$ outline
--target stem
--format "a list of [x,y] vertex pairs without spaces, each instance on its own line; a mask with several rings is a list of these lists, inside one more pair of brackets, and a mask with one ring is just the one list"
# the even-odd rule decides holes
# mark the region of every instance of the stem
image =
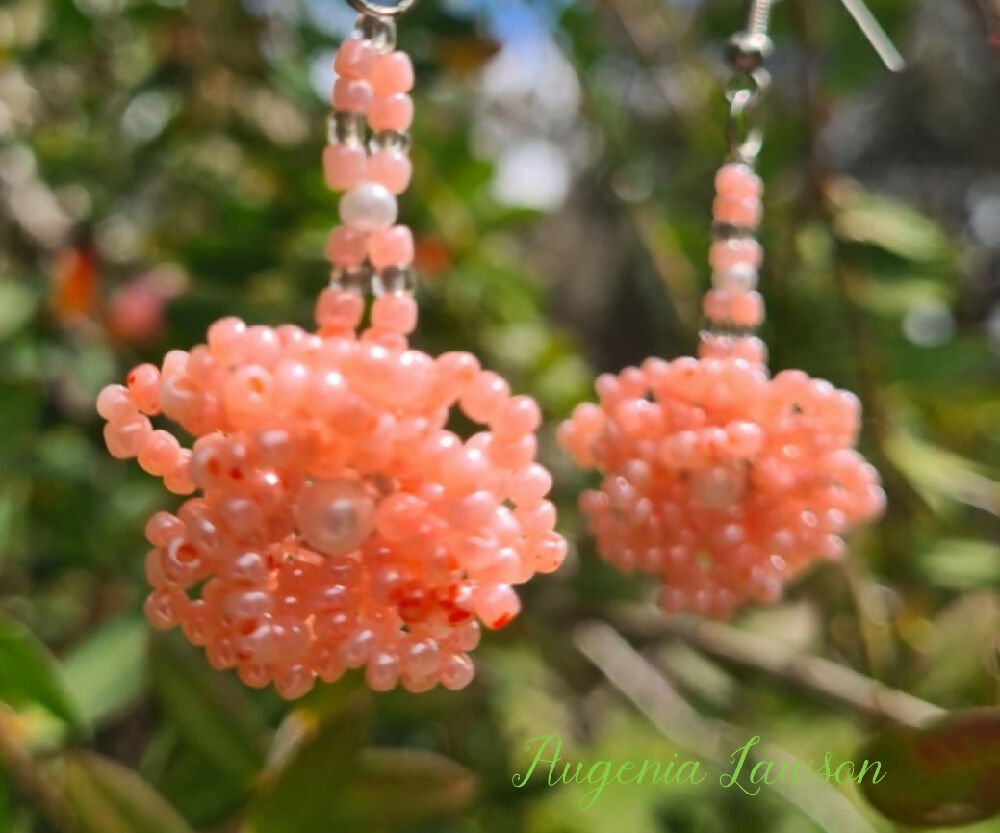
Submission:
[[719,623],[687,617],[666,617],[658,611],[638,611],[623,617],[626,631],[644,638],[657,639],[667,637],[681,640],[708,654],[736,665],[762,672],[798,690],[817,695],[875,722],[917,727],[946,714],[945,710],[903,691],[893,689],[852,669],[821,657],[799,652],[796,648]]
[[14,787],[25,801],[33,806],[39,815],[53,830],[68,833],[72,830],[69,810],[61,793],[42,770],[25,744],[12,713],[4,704],[0,703],[0,764],[7,773]]

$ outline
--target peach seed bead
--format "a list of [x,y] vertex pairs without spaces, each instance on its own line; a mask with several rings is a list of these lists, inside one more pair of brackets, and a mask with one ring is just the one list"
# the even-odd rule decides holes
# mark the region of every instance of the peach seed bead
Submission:
[[370,259],[374,268],[381,269],[397,266],[404,267],[412,263],[414,256],[414,244],[412,232],[407,226],[397,225],[387,229],[380,229],[372,233],[368,243],[368,251]]
[[372,76],[376,61],[376,49],[370,40],[358,38],[350,38],[344,41],[337,53],[334,63],[334,69],[341,78],[354,79],[365,79]]
[[138,456],[152,430],[150,422],[148,418],[137,413],[119,421],[110,422],[105,426],[104,435],[108,448],[112,455],[120,459],[128,459]]
[[331,287],[323,290],[320,294],[317,304],[317,320],[322,327],[329,327],[344,330],[351,330],[358,325],[364,313],[365,300],[355,293],[349,292]]
[[767,349],[763,341],[758,338],[752,337],[740,338],[734,340],[732,350],[732,357],[744,360],[751,364],[761,365],[767,361]]
[[762,181],[749,165],[741,163],[732,163],[724,166],[718,171],[715,181],[715,187],[718,194],[729,199],[759,198],[763,190]]
[[368,234],[364,231],[348,226],[337,226],[329,234],[325,253],[327,260],[334,264],[339,264],[347,268],[356,268],[362,264],[366,258],[368,245]]
[[733,291],[730,302],[731,320],[736,326],[745,327],[757,327],[764,321],[764,304],[761,295],[755,291],[744,292],[740,291]]
[[731,292],[727,289],[714,289],[708,291],[704,298],[703,305],[706,318],[713,322],[720,323],[725,323],[730,320]]
[[455,382],[458,396],[472,384],[480,370],[479,362],[473,354],[462,351],[452,351],[440,355],[436,361],[441,375],[449,382]]
[[414,105],[411,97],[405,93],[395,93],[390,95],[375,97],[367,111],[369,123],[372,129],[376,131],[388,130],[401,132],[408,130],[412,123],[414,115]]
[[549,492],[552,486],[551,476],[545,468],[534,463],[515,473],[511,479],[508,492],[513,503],[519,506],[527,506],[532,505],[543,499]]
[[495,436],[506,439],[518,438],[536,432],[541,424],[541,412],[533,399],[527,396],[516,396],[505,403],[494,419],[493,427]]
[[375,151],[367,161],[367,175],[370,180],[382,185],[395,195],[403,193],[409,185],[412,177],[412,163],[406,154],[398,150],[385,148]]
[[226,381],[223,391],[223,401],[231,419],[244,425],[254,422],[256,417],[263,416],[270,410],[272,381],[271,374],[264,368],[256,365],[248,365],[235,370]]
[[415,76],[411,59],[405,52],[395,51],[377,57],[374,63],[371,79],[374,92],[376,96],[384,96],[399,93],[409,93],[414,86]]
[[474,666],[470,659],[463,654],[456,654],[449,657],[442,666],[440,673],[441,682],[448,690],[462,690],[470,684],[474,675]]
[[507,584],[485,585],[475,599],[478,614],[486,626],[492,629],[498,629],[509,623],[520,612],[520,602],[512,587]]
[[336,110],[350,113],[367,114],[373,107],[374,101],[371,85],[368,81],[340,78],[335,83],[333,91],[332,103]]
[[713,206],[713,218],[716,222],[729,224],[746,228],[755,228],[761,223],[763,208],[760,200],[756,198],[733,198],[720,196],[715,199]]
[[762,247],[754,240],[750,239],[738,239],[740,240],[717,241],[711,245],[709,260],[713,269],[720,272],[728,271],[740,265],[748,265],[758,269],[762,263],[763,255]]
[[134,414],[138,408],[130,397],[127,390],[123,385],[111,384],[102,389],[97,399],[97,411],[102,418],[109,421],[121,420]]
[[161,476],[171,469],[179,457],[180,447],[179,441],[171,434],[164,430],[154,430],[147,436],[138,455],[139,466],[148,473],[155,476]]
[[346,191],[352,188],[365,178],[368,159],[367,152],[363,146],[350,144],[329,144],[324,148],[322,161],[326,184],[332,191]]
[[242,320],[232,317],[227,317],[216,322],[208,329],[208,345],[218,360],[224,364],[233,363],[238,357],[239,347],[246,329],[246,325]]
[[180,350],[170,350],[165,354],[162,366],[162,373],[164,377],[176,377],[186,373],[189,355],[186,351]]
[[461,400],[462,409],[473,421],[485,424],[490,423],[493,418],[510,396],[510,388],[506,381],[493,372],[483,371],[477,375]]
[[375,300],[372,306],[371,322],[373,329],[394,332],[407,335],[415,329],[417,321],[417,305],[415,300],[408,296],[390,294],[381,296]]
[[159,397],[158,392],[160,381],[160,372],[156,366],[148,363],[138,366],[131,371],[127,379],[128,390],[131,398],[140,411],[149,415],[155,415],[159,408]]

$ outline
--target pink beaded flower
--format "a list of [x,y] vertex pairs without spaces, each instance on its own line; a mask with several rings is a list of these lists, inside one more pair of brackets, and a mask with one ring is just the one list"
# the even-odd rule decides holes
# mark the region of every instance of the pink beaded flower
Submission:
[[[236,668],[247,686],[263,687],[271,683],[289,700],[307,693],[317,676],[329,682],[362,665],[372,689],[464,688],[474,676],[468,653],[479,641],[480,623],[500,629],[521,609],[514,586],[561,565],[567,544],[554,530],[556,510],[547,499],[551,477],[534,459],[540,412],[530,397],[512,395],[504,379],[481,368],[472,354],[453,352],[434,358],[407,345],[418,314],[407,288],[412,246],[409,230],[395,225],[395,192],[405,187],[409,162],[401,150],[368,152],[357,124],[338,112],[334,119],[347,139],[326,148],[326,176],[336,188],[350,188],[340,207],[347,226],[333,234],[334,284],[318,298],[316,334],[288,324],[271,329],[226,317],[209,328],[207,344],[166,354],[161,370],[147,363],[132,370],[125,386],[109,385],[97,399],[109,452],[121,459],[132,458],[177,494],[197,493],[174,514],[159,512],[147,523],[146,575],[153,588],[144,609],[155,628],[181,627],[217,669]],[[385,37],[386,20],[361,19],[365,27],[340,52],[337,108],[379,105],[370,116],[383,145],[405,148],[402,89],[413,82],[408,60]],[[485,429],[464,440],[447,428],[454,406]],[[360,328],[366,305],[357,288],[367,274],[383,291],[372,306],[370,327]],[[154,429],[149,417],[166,416],[196,439],[189,451],[168,430]],[[348,178],[345,158],[361,173]]]
[[[714,287],[705,298],[705,312],[713,330],[703,336],[699,359],[685,357],[669,362],[654,358],[597,382],[600,405],[582,404],[560,429],[559,440],[581,467],[598,469],[604,477],[600,490],[585,492],[580,501],[604,558],[626,571],[639,570],[659,576],[665,585],[660,604],[670,612],[686,610],[723,619],[748,600],[771,603],[779,598],[783,584],[818,559],[838,558],[845,551],[841,535],[851,526],[880,514],[885,498],[876,470],[854,450],[861,421],[858,398],[799,371],[785,371],[769,379],[763,342],[746,332],[763,319],[763,303],[755,289],[761,250],[752,237],[740,235],[714,243],[711,255]],[[716,223],[750,230],[760,221],[760,180],[746,164],[724,166],[717,180]]]

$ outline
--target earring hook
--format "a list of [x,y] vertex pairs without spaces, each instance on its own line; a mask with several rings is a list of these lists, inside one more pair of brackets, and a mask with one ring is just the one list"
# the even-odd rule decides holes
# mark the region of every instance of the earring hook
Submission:
[[400,0],[396,3],[392,4],[369,2],[369,0],[347,0],[350,6],[362,14],[375,16],[392,17],[400,15],[408,11],[416,5],[417,0]]
[[[863,0],[840,0],[842,5],[855,21],[861,31],[888,70],[898,72],[906,68],[905,60],[875,16]],[[751,37],[766,38],[770,18],[771,0],[749,0],[748,22],[745,34]]]
[[841,0],[842,4],[855,21],[888,70],[892,72],[899,72],[906,68],[905,60],[868,6],[861,0]]

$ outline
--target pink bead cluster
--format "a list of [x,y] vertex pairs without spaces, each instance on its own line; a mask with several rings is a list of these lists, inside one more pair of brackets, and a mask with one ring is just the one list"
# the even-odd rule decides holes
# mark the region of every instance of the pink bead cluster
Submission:
[[[768,377],[765,346],[747,331],[763,320],[763,303],[755,290],[762,251],[754,239],[740,235],[715,242],[710,253],[714,287],[706,296],[705,311],[713,330],[704,334],[699,359],[685,357],[669,362],[653,358],[616,376],[602,376],[597,384],[600,405],[582,404],[559,430],[559,440],[580,467],[597,469],[604,476],[600,489],[583,493],[580,500],[603,557],[625,571],[640,570],[662,578],[661,604],[668,612],[689,611],[725,620],[746,601],[775,603],[785,582],[798,575],[816,559],[840,558],[846,548],[841,536],[853,525],[878,516],[886,501],[877,471],[854,450],[860,426],[858,398],[796,370]],[[749,166],[736,162],[721,169],[714,212],[717,224],[749,232],[760,221],[760,181]]]
[[[327,185],[333,190],[346,192],[340,202],[340,214],[343,225],[333,230],[327,244],[327,258],[337,267],[351,272],[369,263],[374,271],[408,268],[414,259],[414,241],[410,228],[397,224],[397,196],[408,188],[413,169],[407,153],[409,128],[413,119],[414,107],[410,92],[414,83],[414,67],[405,52],[395,50],[389,42],[376,42],[359,31],[341,45],[335,61],[337,76],[333,92],[334,117],[331,122],[330,141],[323,153],[323,166]],[[371,143],[367,142],[367,131],[362,126],[365,120],[372,134]]]
[[[480,368],[472,354],[453,352],[434,358],[406,347],[418,313],[412,297],[385,294],[374,302],[370,328],[357,335],[365,301],[356,294],[330,287],[318,299],[318,335],[288,324],[274,329],[225,318],[210,327],[207,344],[168,353],[160,370],[149,364],[134,368],[125,386],[109,385],[97,399],[109,450],[116,458],[132,458],[178,495],[200,490],[174,514],[160,512],[149,521],[146,572],[153,589],[144,610],[156,628],[180,626],[217,669],[236,667],[248,686],[274,684],[283,696],[294,699],[310,689],[316,676],[332,682],[348,668],[364,667],[372,689],[427,690],[439,683],[456,690],[470,683],[474,668],[467,654],[479,640],[479,622],[496,629],[515,618],[521,606],[513,586],[556,569],[565,558],[566,543],[555,531],[555,509],[547,499],[551,477],[534,459],[540,414],[533,399],[512,395],[504,379]],[[464,441],[445,427],[456,403],[471,420],[489,427]],[[165,415],[197,438],[190,452],[168,431],[152,428],[149,416]]]

